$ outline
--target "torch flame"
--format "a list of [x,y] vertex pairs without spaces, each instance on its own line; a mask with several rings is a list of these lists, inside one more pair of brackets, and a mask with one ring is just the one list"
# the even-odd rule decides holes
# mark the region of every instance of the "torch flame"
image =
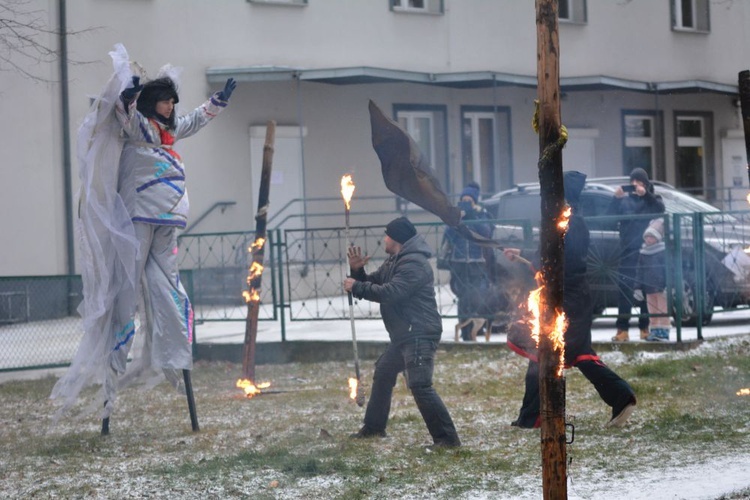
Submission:
[[[567,326],[567,321],[564,312],[557,309],[554,324],[550,327],[549,337],[553,345],[554,350],[559,351],[559,360],[556,374],[559,378],[563,375],[564,363],[564,350],[565,346],[564,337],[564,333]],[[541,314],[542,292],[544,285],[530,292],[527,301],[527,305],[531,316],[529,322],[532,336],[538,348],[540,339],[541,327]],[[536,276],[537,282],[542,282],[542,272],[537,272]]]
[[258,262],[252,262],[247,279],[248,283],[262,274],[264,266]]
[[341,193],[347,209],[348,211],[351,207],[350,204],[355,188],[355,184],[353,183],[352,176],[348,174],[341,177]]
[[266,382],[255,385],[251,380],[247,379],[238,379],[236,383],[236,387],[243,389],[247,398],[251,398],[257,395],[262,393],[262,389],[270,388],[270,382]]
[[358,380],[355,378],[351,377],[348,379],[349,391],[349,396],[352,400],[356,400],[357,398],[358,386]]
[[746,198],[746,199],[750,205],[750,193],[749,193]]
[[569,220],[572,210],[570,206],[566,206],[562,213],[560,218],[557,223],[558,228],[563,231],[567,230],[569,224]]
[[257,239],[256,239],[249,248],[248,251],[253,252],[261,249],[265,243],[266,239],[261,237]]
[[738,396],[750,396],[750,388],[742,388],[744,389],[740,389],[736,394]]
[[[261,275],[265,267],[259,262],[253,260],[249,269],[246,281],[249,286],[248,290],[242,292],[242,295],[246,303],[258,303],[260,300],[260,295],[258,290],[254,287],[252,282],[261,276]],[[266,239],[262,237],[258,237],[251,245],[248,249],[250,253],[254,254],[260,251],[264,246]]]

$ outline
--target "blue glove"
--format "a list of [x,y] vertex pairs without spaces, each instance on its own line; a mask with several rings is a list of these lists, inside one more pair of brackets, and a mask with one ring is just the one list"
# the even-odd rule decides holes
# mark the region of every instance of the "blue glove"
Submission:
[[128,104],[134,99],[135,95],[143,89],[143,85],[140,84],[140,76],[132,76],[132,82],[133,86],[129,87],[122,91],[121,95],[122,101]]
[[236,87],[236,82],[233,78],[229,78],[227,81],[223,90],[219,92],[218,98],[223,101],[228,101]]

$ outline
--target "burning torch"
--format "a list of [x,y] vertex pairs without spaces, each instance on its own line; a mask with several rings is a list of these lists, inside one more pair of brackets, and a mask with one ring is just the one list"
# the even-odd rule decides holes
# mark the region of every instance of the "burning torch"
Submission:
[[[365,400],[365,396],[360,381],[360,373],[359,360],[354,317],[353,300],[352,292],[348,292],[349,313],[352,336],[355,370],[356,379],[349,378],[350,396],[360,407],[364,406]],[[350,204],[355,188],[351,175],[347,174],[341,178],[341,192],[345,206],[345,229],[346,247],[347,251],[351,247],[350,234]]]

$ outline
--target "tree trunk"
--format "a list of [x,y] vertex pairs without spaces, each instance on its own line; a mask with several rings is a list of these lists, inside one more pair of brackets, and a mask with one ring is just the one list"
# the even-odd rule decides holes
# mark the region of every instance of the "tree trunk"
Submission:
[[[255,242],[259,242],[262,237],[263,243],[258,246],[253,245],[252,250],[253,257],[252,263],[262,265],[264,260],[265,241],[267,237],[266,227],[269,204],[270,184],[275,136],[275,122],[270,120],[267,124],[266,136],[264,145],[261,177],[258,198],[258,208],[255,217],[256,221]],[[257,331],[262,273],[259,274],[248,282],[249,289],[258,293],[258,300],[252,299],[247,300],[248,310],[246,320],[245,338],[243,352],[243,377],[255,383],[255,356]]]
[[551,337],[557,314],[562,311],[563,299],[563,233],[557,226],[558,219],[564,208],[564,198],[561,147],[553,148],[560,137],[561,118],[560,111],[558,13],[557,0],[536,0],[536,5],[539,112],[538,116],[540,149],[539,174],[541,194],[541,214],[540,245],[543,287],[541,300],[539,345],[541,420],[541,446],[543,473],[543,495],[545,499],[567,499],[565,416],[565,382],[560,369],[560,359],[562,347],[553,345]]

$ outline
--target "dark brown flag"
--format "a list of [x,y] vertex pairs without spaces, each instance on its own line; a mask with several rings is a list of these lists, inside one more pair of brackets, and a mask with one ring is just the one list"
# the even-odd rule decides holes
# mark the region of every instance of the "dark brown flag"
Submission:
[[394,193],[436,215],[448,225],[455,228],[468,239],[485,246],[498,246],[495,241],[484,237],[470,229],[461,222],[461,213],[458,207],[454,206],[447,197],[427,160],[414,140],[395,122],[386,116],[374,102],[370,99],[369,108],[372,132],[372,144],[380,160],[383,178],[387,188]]

